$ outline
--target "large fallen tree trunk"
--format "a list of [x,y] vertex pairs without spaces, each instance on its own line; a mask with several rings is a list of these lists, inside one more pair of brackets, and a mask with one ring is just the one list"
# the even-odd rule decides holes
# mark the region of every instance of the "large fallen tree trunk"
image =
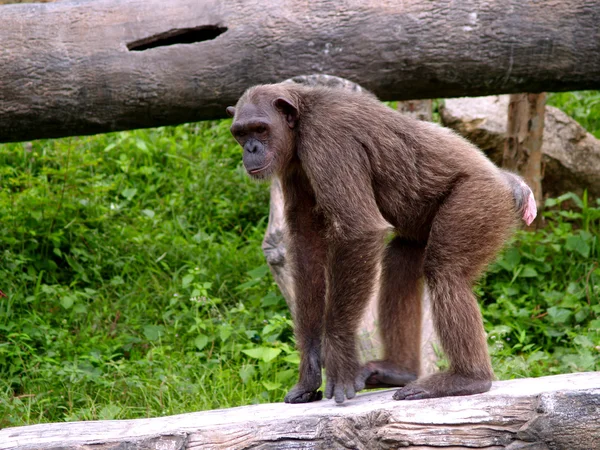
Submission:
[[342,1],[250,0],[79,0],[63,3],[0,5],[0,141],[16,141],[155,126],[222,117],[225,109],[250,85],[283,80],[291,76],[308,73],[330,73],[358,82],[384,100],[394,100],[519,92],[560,91],[600,87],[600,3],[596,0],[553,1],[549,2],[468,0],[460,2],[406,0],[402,2],[346,0]]
[[600,448],[600,372],[495,382],[489,393],[474,396],[401,402],[392,400],[390,391],[365,393],[339,407],[331,400],[302,405],[268,404],[150,419],[44,424],[0,430],[0,450],[160,450],[209,449],[357,449],[369,450],[408,447],[422,450],[440,448],[501,450],[590,450]]

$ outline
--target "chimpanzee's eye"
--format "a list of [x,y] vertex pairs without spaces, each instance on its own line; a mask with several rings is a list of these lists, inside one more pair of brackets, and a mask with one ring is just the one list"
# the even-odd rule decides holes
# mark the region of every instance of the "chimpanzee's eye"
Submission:
[[258,126],[255,131],[256,131],[257,134],[261,134],[265,132],[266,132],[266,127],[264,126]]

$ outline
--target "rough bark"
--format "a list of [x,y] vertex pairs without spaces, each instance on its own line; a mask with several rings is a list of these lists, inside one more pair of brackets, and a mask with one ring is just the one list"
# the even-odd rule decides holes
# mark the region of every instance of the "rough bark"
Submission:
[[[347,0],[338,1],[254,0],[83,0],[66,2],[5,5],[0,7],[0,141],[17,141],[147,127],[223,117],[225,106],[232,104],[249,85],[278,81],[304,73],[331,73],[359,83],[384,100],[396,100],[500,93],[554,91],[598,88],[600,80],[600,2],[593,0],[550,0],[543,2],[512,0],[469,0],[458,2],[407,0],[402,2]],[[179,40],[196,43],[168,45]]]
[[58,0],[0,0],[0,5],[12,4],[23,3],[47,3],[55,1],[60,1]]
[[390,391],[367,392],[337,407],[332,400],[300,405],[270,404],[194,413],[151,419],[44,424],[0,430],[0,450],[160,450],[209,449],[351,449],[371,450],[406,447],[421,449],[552,450],[590,450],[600,448],[600,372],[594,372],[496,382],[489,393],[473,396],[414,401],[393,401]]
[[[600,196],[600,140],[596,138],[565,113],[554,107],[546,106],[542,151],[542,163],[543,177],[542,184],[544,195],[555,196],[571,191],[581,195],[585,188],[594,197]],[[443,124],[454,129],[477,145],[498,165],[502,163],[507,127],[507,112],[509,96],[489,96],[487,97],[448,99],[440,109],[440,115]]]
[[503,157],[503,167],[516,172],[520,174],[532,190],[539,210],[543,204],[542,179],[542,150],[546,97],[545,93],[536,94],[526,93],[510,95],[508,109],[508,117],[506,138]]

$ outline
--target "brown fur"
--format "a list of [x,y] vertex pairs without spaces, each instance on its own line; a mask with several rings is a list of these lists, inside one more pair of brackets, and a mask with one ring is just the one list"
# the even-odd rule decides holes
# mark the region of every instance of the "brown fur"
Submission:
[[[493,378],[481,316],[471,286],[514,229],[523,200],[529,194],[514,175],[499,170],[477,148],[447,129],[406,117],[380,103],[373,96],[331,88],[299,86],[289,83],[253,87],[228,112],[236,116],[231,131],[244,148],[244,162],[252,177],[263,180],[275,175],[282,180],[286,218],[290,231],[290,253],[294,273],[296,300],[295,332],[301,355],[299,382],[285,398],[290,403],[320,400],[321,364],[327,371],[326,397],[342,402],[364,387],[405,386],[394,394],[397,400],[472,394],[487,391]],[[430,289],[434,324],[450,363],[450,370],[413,381],[419,374],[420,300],[423,278]],[[379,316],[384,344],[384,359],[359,367],[356,345],[356,331],[382,262]],[[395,237],[386,245],[390,232]]]

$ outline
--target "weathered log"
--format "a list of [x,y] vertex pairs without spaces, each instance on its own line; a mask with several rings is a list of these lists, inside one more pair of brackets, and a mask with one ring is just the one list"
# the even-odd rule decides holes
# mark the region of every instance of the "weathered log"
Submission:
[[393,401],[390,391],[364,393],[338,407],[332,400],[300,405],[269,404],[186,414],[162,418],[44,424],[0,430],[0,450],[160,450],[209,449],[351,449],[371,450],[407,447],[424,450],[428,449],[545,450],[591,450],[600,448],[600,371],[540,378],[496,382],[489,393],[472,396],[414,401]]
[[293,0],[108,0],[0,5],[0,142],[88,134],[224,117],[224,107],[233,103],[249,85],[278,81],[303,73],[331,73],[359,83],[384,100],[396,100],[498,93],[556,91],[598,88],[600,80],[600,2],[593,0],[547,1],[543,2],[470,0],[459,2],[408,0],[402,2],[349,0],[300,2]]

